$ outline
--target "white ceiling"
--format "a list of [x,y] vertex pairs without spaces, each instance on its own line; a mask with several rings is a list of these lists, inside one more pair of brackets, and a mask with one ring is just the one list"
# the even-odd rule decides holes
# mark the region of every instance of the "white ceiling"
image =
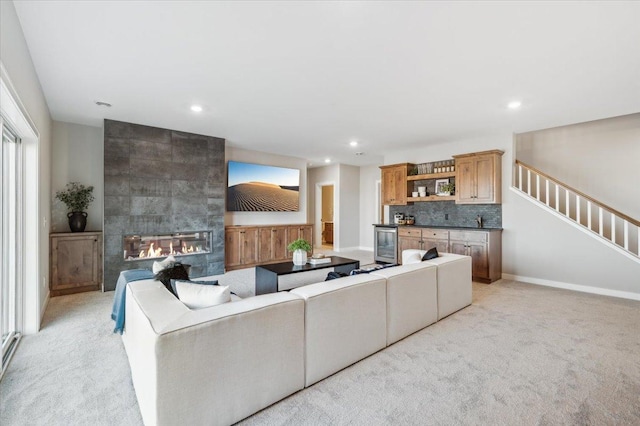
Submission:
[[[60,1],[15,1],[15,5],[53,120],[100,126],[105,118],[223,137],[231,146],[305,158],[317,165],[327,156],[338,162],[357,165],[379,163],[384,152],[503,132],[521,132],[640,112],[640,2],[348,2]],[[517,98],[524,104],[519,111],[507,110],[506,103]],[[198,115],[188,109],[194,102],[205,107]],[[114,104],[110,109],[94,105],[99,100]],[[354,139],[362,144],[354,149],[347,144]]]

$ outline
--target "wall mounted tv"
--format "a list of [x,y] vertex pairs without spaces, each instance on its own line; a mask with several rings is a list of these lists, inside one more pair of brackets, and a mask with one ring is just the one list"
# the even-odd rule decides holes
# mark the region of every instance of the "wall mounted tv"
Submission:
[[299,192],[300,170],[294,169],[232,161],[228,161],[227,211],[233,212],[238,211],[299,211]]

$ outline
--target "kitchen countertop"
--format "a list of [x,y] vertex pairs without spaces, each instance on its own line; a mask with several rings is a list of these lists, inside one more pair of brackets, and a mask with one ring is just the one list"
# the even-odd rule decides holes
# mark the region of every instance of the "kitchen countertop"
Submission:
[[419,228],[442,229],[464,230],[475,231],[479,231],[486,230],[488,231],[493,230],[501,230],[504,228],[487,227],[479,228],[475,226],[471,227],[447,226],[422,225],[419,224],[409,225],[387,224],[373,224],[373,226],[388,227],[415,227]]

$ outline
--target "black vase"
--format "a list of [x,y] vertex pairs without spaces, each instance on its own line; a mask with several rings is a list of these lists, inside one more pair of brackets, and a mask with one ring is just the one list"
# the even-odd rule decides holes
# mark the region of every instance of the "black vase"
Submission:
[[71,232],[82,232],[85,230],[87,219],[87,212],[71,212],[67,215],[68,217],[69,225]]

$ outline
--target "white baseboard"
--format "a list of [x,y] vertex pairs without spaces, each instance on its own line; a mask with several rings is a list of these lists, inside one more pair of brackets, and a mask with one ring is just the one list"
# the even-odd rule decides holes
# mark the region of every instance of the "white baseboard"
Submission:
[[621,298],[640,301],[640,293],[635,293],[596,287],[587,286],[548,280],[537,278],[523,276],[503,273],[502,276],[503,279],[509,279],[532,284],[583,292],[608,296]]
[[338,252],[343,252],[348,251],[361,250],[361,248],[357,246],[355,247],[342,247],[337,250],[334,251]]
[[39,331],[41,327],[42,321],[44,319],[44,315],[47,307],[50,300],[50,291],[48,290],[46,295],[45,300],[42,307],[40,311],[40,324],[38,324],[38,331]]

